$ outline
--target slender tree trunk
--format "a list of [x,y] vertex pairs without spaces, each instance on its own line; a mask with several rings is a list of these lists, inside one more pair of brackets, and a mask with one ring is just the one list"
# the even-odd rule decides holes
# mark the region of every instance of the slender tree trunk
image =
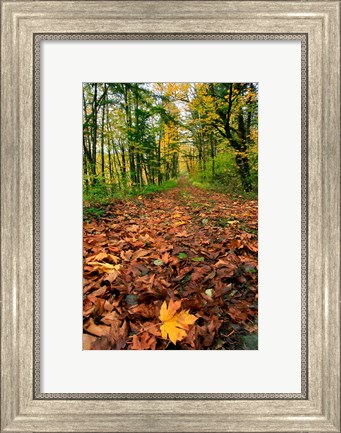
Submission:
[[94,185],[96,182],[96,163],[97,133],[97,109],[98,105],[97,96],[97,83],[95,83],[94,86],[94,93],[93,104],[92,115],[93,119],[92,138],[91,167],[91,173],[93,177],[92,182]]
[[87,106],[85,96],[85,90],[83,85],[83,135],[82,139],[83,143],[83,174],[85,177],[85,182],[84,182],[87,189],[89,186],[89,163],[91,166],[91,144],[90,144],[88,139],[89,135],[89,131],[87,110]]
[[103,181],[105,182],[105,167],[104,148],[104,129],[105,113],[105,109],[103,105],[102,110],[102,115],[101,134],[101,172]]
[[212,178],[214,181],[215,175],[215,143],[214,138],[211,134],[210,138],[211,152],[212,170]]
[[238,115],[238,134],[240,139],[239,148],[236,155],[236,162],[238,166],[244,190],[248,193],[252,188],[251,184],[249,163],[247,153],[247,149],[246,140],[247,142],[243,113],[241,110]]
[[124,180],[123,179],[122,174],[123,169],[122,167],[122,163],[120,159],[120,157],[117,150],[115,146],[113,144],[113,155],[114,165],[116,176],[118,180],[118,184],[120,185],[121,183],[120,179]]
[[88,172],[88,166],[87,159],[86,148],[84,142],[84,134],[83,137],[83,181],[86,188],[88,189],[89,185]]
[[110,184],[112,184],[113,180],[112,165],[111,156],[111,152],[110,147],[108,142],[108,162],[109,174]]
[[162,182],[161,165],[161,136],[160,136],[158,144],[157,164],[157,170],[158,184],[159,186]]
[[141,141],[141,131],[142,125],[140,125],[139,112],[139,101],[138,84],[135,84],[134,88],[135,104],[135,140],[134,140],[137,146],[136,153],[136,182],[139,186],[143,185],[142,175],[141,162],[141,149],[142,145]]
[[122,162],[122,172],[121,170],[122,175],[122,179],[124,187],[125,189],[127,186],[127,172],[126,161],[126,157],[124,145],[123,141],[120,141],[120,146]]
[[124,85],[124,92],[125,106],[126,118],[128,133],[127,132],[128,146],[129,166],[131,182],[133,186],[136,185],[136,178],[135,157],[135,149],[133,141],[132,132],[132,120],[130,108],[129,93],[129,89],[128,91],[127,85]]
[[[247,153],[246,136],[243,113],[241,108],[238,114],[238,130],[234,133],[234,137],[232,134],[230,122],[231,117],[233,100],[232,101],[233,89],[233,84],[230,82],[229,87],[228,98],[228,107],[227,114],[222,117],[224,120],[224,126],[226,137],[234,150],[236,154],[235,158],[243,188],[246,192],[250,191],[252,187],[251,182],[250,175],[250,171]],[[243,86],[242,87],[239,83],[237,89],[240,92]]]

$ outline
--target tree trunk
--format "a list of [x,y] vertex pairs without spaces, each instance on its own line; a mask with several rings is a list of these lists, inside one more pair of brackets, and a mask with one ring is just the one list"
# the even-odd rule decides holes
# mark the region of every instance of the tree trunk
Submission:
[[92,179],[92,183],[95,184],[97,179],[96,178],[96,161],[97,139],[97,108],[98,104],[97,97],[97,82],[96,84],[95,82],[94,87],[93,109],[92,112],[93,121],[92,136],[92,142],[91,163],[91,173],[93,177]]
[[157,172],[158,184],[159,186],[162,182],[161,165],[161,136],[160,136],[158,144],[157,164]]
[[102,115],[101,134],[101,172],[103,181],[105,182],[105,168],[104,149],[104,127],[105,113],[105,109],[103,105],[102,110]]
[[113,177],[112,174],[113,174],[112,171],[112,165],[111,156],[111,152],[109,144],[108,145],[108,160],[109,174],[110,184],[112,184]]
[[133,142],[132,131],[132,118],[130,109],[129,98],[129,91],[126,84],[124,87],[124,93],[125,107],[127,127],[128,133],[127,132],[128,145],[129,167],[131,183],[133,186],[136,185],[136,179],[135,156],[135,147]]
[[246,143],[247,143],[246,131],[244,123],[244,119],[242,110],[239,111],[238,118],[238,134],[240,139],[239,148],[236,155],[236,162],[238,166],[239,171],[243,187],[246,192],[249,192],[252,188],[251,184],[249,163],[247,153],[247,147]]
[[215,177],[215,143],[214,138],[211,134],[210,139],[211,152],[212,170],[211,174],[212,176],[212,181]]
[[[229,93],[228,98],[229,104],[227,114],[225,121],[224,127],[227,139],[236,152],[236,162],[241,180],[243,188],[248,193],[252,188],[250,176],[250,171],[247,153],[246,134],[242,109],[241,108],[238,114],[238,130],[234,132],[234,136],[232,136],[230,121],[233,101],[232,100],[233,88],[233,84],[229,84]],[[241,91],[241,88],[237,90]]]

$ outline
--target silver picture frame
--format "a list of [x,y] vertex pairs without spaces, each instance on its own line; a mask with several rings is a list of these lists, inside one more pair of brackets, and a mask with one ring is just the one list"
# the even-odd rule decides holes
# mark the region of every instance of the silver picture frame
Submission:
[[[1,97],[1,431],[41,432],[46,431],[123,432],[172,431],[177,432],[224,431],[340,431],[340,150],[340,42],[339,1],[190,1],[70,1],[66,0],[28,1],[2,1]],[[40,111],[40,41],[61,40],[139,39],[182,40],[195,39],[268,40],[297,40],[301,42],[302,65],[301,69],[302,217],[302,248],[301,263],[302,277],[301,342],[302,374],[301,393],[295,394],[50,394],[40,393],[40,198],[39,163]]]

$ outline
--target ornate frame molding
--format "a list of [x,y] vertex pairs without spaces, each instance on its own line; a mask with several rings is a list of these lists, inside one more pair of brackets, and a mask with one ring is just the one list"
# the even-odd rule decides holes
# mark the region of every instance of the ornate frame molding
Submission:
[[[9,1],[2,1],[1,154],[1,376],[2,431],[191,431],[340,431],[340,330],[339,326],[340,240],[340,190],[338,186],[340,175],[340,138],[339,9],[339,0],[290,2],[282,1],[182,1],[158,2],[141,0],[124,2],[116,1],[26,1]],[[310,197],[302,194],[303,224],[307,224],[307,236],[303,237],[302,248],[307,251],[305,276],[309,275],[309,282],[303,277],[302,286],[310,290],[306,302],[309,323],[302,331],[308,330],[306,351],[307,379],[299,395],[220,395],[216,400],[209,396],[193,395],[185,399],[180,395],[150,395],[150,399],[137,395],[120,395],[113,405],[112,395],[40,395],[37,381],[33,379],[33,372],[37,365],[37,348],[32,344],[39,318],[34,290],[37,297],[39,261],[32,251],[39,252],[39,220],[36,212],[39,207],[38,180],[34,173],[38,159],[36,147],[39,119],[33,129],[34,111],[39,93],[34,90],[33,82],[39,81],[34,58],[35,43],[45,38],[102,38],[111,37],[112,28],[116,28],[115,38],[163,38],[168,35],[172,39],[217,38],[221,35],[244,39],[277,37],[301,39],[303,48],[305,42],[309,84],[302,73],[302,86],[307,89],[306,100],[302,100],[302,118],[309,128],[309,137],[302,128],[302,140],[308,144],[301,173],[310,173],[302,179]],[[34,329],[32,317],[36,320]]]

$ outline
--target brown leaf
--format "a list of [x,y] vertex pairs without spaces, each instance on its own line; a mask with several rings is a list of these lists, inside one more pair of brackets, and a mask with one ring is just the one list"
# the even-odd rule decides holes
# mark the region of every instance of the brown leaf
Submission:
[[155,316],[155,306],[152,304],[149,305],[141,304],[140,305],[134,306],[129,309],[129,313],[130,313],[133,315],[139,315],[146,318],[154,318]]
[[110,327],[103,325],[97,325],[95,324],[93,319],[91,318],[84,323],[84,330],[85,330],[89,333],[96,336],[106,336],[110,334]]
[[97,338],[91,345],[91,350],[111,350],[112,348],[112,340],[110,336],[105,336]]
[[104,279],[104,281],[106,281],[110,283],[111,283],[116,280],[116,279],[120,273],[118,270],[115,269],[111,271]]
[[176,234],[175,233],[175,237],[188,237],[191,235],[189,234],[184,230],[185,231],[179,232]]
[[106,325],[111,326],[112,322],[120,320],[120,316],[116,311],[112,311],[112,312],[107,313],[102,316],[101,321],[103,323]]
[[130,261],[130,260],[132,256],[133,252],[132,250],[127,250],[129,251],[121,251],[120,256],[124,261]]
[[131,260],[137,260],[139,258],[144,257],[150,254],[151,252],[151,250],[145,250],[141,249],[133,253],[132,258],[131,256]]
[[242,311],[236,308],[230,306],[227,313],[234,321],[239,322],[243,322],[247,319],[248,315],[248,312],[244,310],[245,311]]
[[[258,263],[257,250],[257,201],[197,188],[181,178],[178,187],[149,195],[141,195],[142,199],[118,200],[113,198],[101,209],[105,212],[98,220],[84,225],[83,255],[84,259],[83,312],[86,346],[92,350],[163,350],[168,348],[170,336],[180,349],[229,349],[240,350],[238,332],[257,332]],[[164,299],[182,302],[169,320],[160,321],[160,308]],[[198,319],[190,325],[181,319],[183,314],[190,312]],[[221,341],[231,333],[231,324],[238,325],[228,343]],[[185,260],[178,257],[180,253],[186,253]],[[86,203],[85,209],[91,208],[92,204]],[[163,336],[160,329],[163,325]]]
[[255,333],[258,332],[258,325],[256,324],[250,324],[252,325],[245,324],[244,327],[247,331],[247,332],[251,333]]
[[83,345],[82,349],[85,350],[90,350],[93,342],[96,341],[96,337],[88,334],[83,334]]
[[107,286],[103,286],[101,287],[95,291],[94,290],[91,294],[91,296],[95,297],[104,295],[107,292],[108,288]]
[[111,323],[110,332],[110,334],[114,341],[116,345],[116,349],[120,350],[126,346],[127,342],[126,340],[128,335],[129,329],[128,323],[125,319],[122,324],[117,320],[116,320]]
[[133,338],[133,343],[131,348],[134,350],[149,350],[147,349],[155,350],[156,346],[156,340],[155,336],[153,336],[147,333],[148,332],[144,332],[140,335],[134,335]]
[[161,258],[164,263],[167,264],[168,264],[170,255],[168,252],[165,252],[162,256]]
[[137,225],[130,225],[132,226],[128,226],[126,229],[126,231],[130,232],[135,233],[138,231],[139,226]]

